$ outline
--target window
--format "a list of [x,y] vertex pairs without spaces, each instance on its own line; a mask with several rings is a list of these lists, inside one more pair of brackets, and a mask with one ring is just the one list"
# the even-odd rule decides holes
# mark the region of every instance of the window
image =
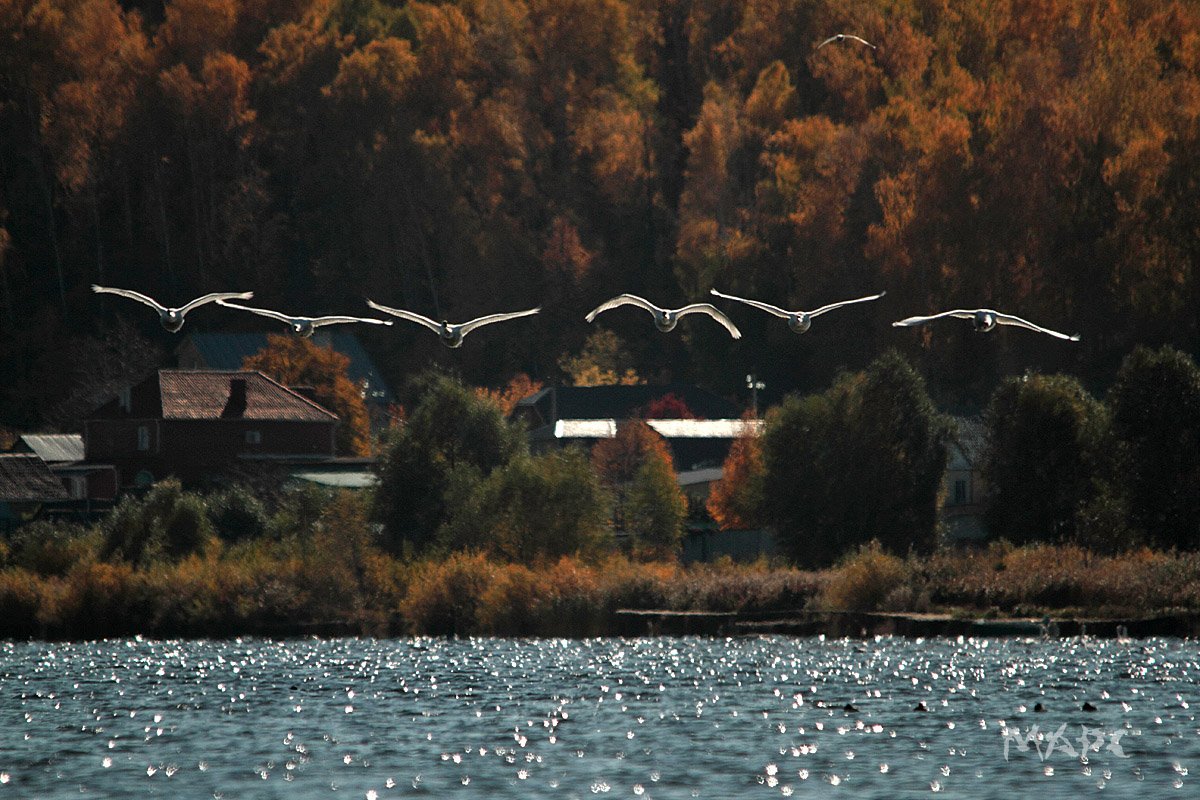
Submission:
[[142,425],[137,428],[137,449],[140,451],[148,451],[150,448],[150,435],[148,426]]
[[251,445],[259,445],[262,441],[262,436],[260,431],[256,430],[249,430],[245,432],[245,443]]
[[118,394],[118,402],[120,409],[126,412],[130,412],[132,404],[131,391],[131,387],[123,387]]
[[954,485],[954,504],[959,505],[967,504],[967,481],[964,479],[956,479]]

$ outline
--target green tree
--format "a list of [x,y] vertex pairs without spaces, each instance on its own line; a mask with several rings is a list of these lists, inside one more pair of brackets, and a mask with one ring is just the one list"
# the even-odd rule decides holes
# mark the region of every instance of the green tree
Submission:
[[638,468],[627,490],[624,518],[625,528],[635,542],[645,553],[672,559],[678,551],[688,510],[687,499],[679,487],[675,472],[670,461],[652,457],[645,460]]
[[141,499],[127,496],[110,514],[102,525],[105,538],[100,552],[103,558],[117,557],[134,564],[146,564],[161,559],[175,560],[202,550],[214,537],[214,530],[201,497],[191,492],[185,492],[176,479],[159,482]]
[[526,441],[520,429],[506,421],[492,400],[478,395],[456,379],[433,370],[417,377],[414,388],[419,399],[408,420],[389,437],[377,467],[380,480],[375,499],[374,517],[383,523],[386,543],[396,551],[406,544],[419,550],[430,543],[448,517],[447,494],[454,485],[456,498],[464,496],[463,483],[485,479],[493,470],[526,453]]
[[225,490],[209,498],[208,513],[216,533],[221,539],[230,542],[258,539],[266,533],[268,517],[264,503],[247,487],[238,485]]
[[643,421],[635,420],[622,425],[614,438],[600,440],[592,449],[592,464],[601,481],[613,494],[615,526],[629,535],[635,546],[656,555],[673,555],[682,535],[682,529],[687,513],[687,499],[678,485],[671,455],[665,441]]
[[486,479],[464,487],[466,496],[454,504],[450,517],[438,538],[454,548],[487,549],[500,556],[521,563],[573,554],[594,555],[611,542],[609,498],[582,451],[571,449],[532,457],[518,457],[493,471]]
[[1038,541],[1064,542],[1076,536],[1081,512],[1101,498],[1111,454],[1108,413],[1104,406],[1089,394],[1076,379],[1067,375],[1033,375],[1005,380],[996,390],[984,414],[987,442],[982,473],[989,491],[985,516],[990,534],[1019,543]]
[[781,548],[799,564],[827,565],[854,546],[876,539],[886,549],[896,552],[932,547],[936,531],[937,499],[945,467],[951,423],[933,407],[922,378],[901,356],[891,351],[872,362],[864,373],[844,374],[824,394],[790,398],[769,415],[763,437],[765,515],[779,537]]
[[1200,547],[1200,369],[1189,355],[1170,347],[1153,350],[1140,346],[1125,358],[1107,398],[1112,417],[1113,432],[1121,447],[1123,484],[1128,498],[1131,524],[1160,546],[1193,549]]

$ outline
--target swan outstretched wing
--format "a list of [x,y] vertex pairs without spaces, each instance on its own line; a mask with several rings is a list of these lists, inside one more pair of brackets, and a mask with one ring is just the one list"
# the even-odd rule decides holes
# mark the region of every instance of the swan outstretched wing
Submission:
[[681,317],[690,314],[702,313],[710,316],[720,323],[730,334],[735,339],[741,339],[741,334],[739,330],[727,316],[713,305],[706,303],[698,303],[685,306],[679,309],[676,314]]
[[950,317],[964,319],[972,319],[977,311],[973,310],[956,309],[929,316],[917,316],[911,317],[891,323],[895,327],[905,327],[919,325],[935,320]]
[[406,310],[393,308],[376,303],[368,299],[366,302],[371,308],[396,317],[402,319],[419,324],[429,329],[435,333],[441,334],[441,326],[432,320],[420,314]]
[[740,297],[722,293],[714,288],[710,290],[713,295],[743,303],[781,318],[789,318],[789,312],[779,307],[760,301]]
[[296,323],[298,319],[272,310],[241,305],[222,300],[217,300],[218,305],[241,310],[253,313],[280,321],[290,325]]
[[486,325],[516,318],[534,315],[540,312],[540,307],[514,312],[505,312],[487,315],[462,323],[459,327],[460,331],[464,336],[479,327]]
[[365,323],[381,325],[392,325],[391,320],[382,320],[371,318],[365,318],[353,316],[337,315],[315,317],[309,320],[314,328],[327,325],[351,323]]
[[819,44],[815,49],[818,50],[830,43],[841,40],[850,39],[857,41],[876,50],[876,46],[867,41],[861,37],[851,34],[834,34]]
[[230,292],[226,293],[212,293],[196,298],[178,309],[180,315],[184,315],[191,310],[201,305],[221,300],[230,299],[239,299],[244,300],[253,298],[253,292]]
[[613,308],[624,305],[634,305],[649,311],[653,314],[660,314],[665,311],[644,299],[638,296],[630,294],[621,294],[601,304],[590,312],[585,318],[588,323],[592,322],[598,314]]
[[145,295],[135,291],[123,289],[106,287],[93,284],[91,287],[94,293],[109,293],[132,299],[152,307],[161,313],[165,313],[168,309],[153,299]]
[[1060,339],[1071,341],[1079,341],[1081,337],[1077,334],[1073,335],[1069,335],[1042,327],[1021,318],[1012,315],[995,312],[997,324],[1021,327],[1038,332],[1050,335]]
[[874,295],[832,303],[809,312],[809,317],[815,317],[825,313],[842,307],[848,305],[876,300],[886,295],[886,291]]

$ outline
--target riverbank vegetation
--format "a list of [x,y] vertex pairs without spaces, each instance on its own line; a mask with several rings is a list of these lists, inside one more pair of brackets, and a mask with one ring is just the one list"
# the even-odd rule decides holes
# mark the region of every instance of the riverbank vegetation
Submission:
[[[436,558],[401,560],[370,543],[364,529],[316,527],[303,539],[226,544],[213,539],[200,551],[177,560],[161,559],[136,565],[102,558],[98,532],[73,531],[36,544],[31,537],[7,545],[0,575],[0,637],[89,639],[139,634],[164,637],[195,636],[339,634],[386,635],[417,634],[587,636],[629,631],[615,613],[622,609],[735,612],[743,619],[784,618],[825,611],[883,611],[993,618],[1059,616],[1133,618],[1169,613],[1200,613],[1200,555],[1139,550],[1104,556],[1073,545],[995,545],[979,551],[942,551],[925,558],[892,556],[871,545],[825,571],[803,571],[777,563],[682,565],[674,561],[641,561],[614,553],[594,560],[570,556],[523,564],[467,550]],[[322,520],[331,525],[339,513],[359,516],[354,498],[340,497]]]

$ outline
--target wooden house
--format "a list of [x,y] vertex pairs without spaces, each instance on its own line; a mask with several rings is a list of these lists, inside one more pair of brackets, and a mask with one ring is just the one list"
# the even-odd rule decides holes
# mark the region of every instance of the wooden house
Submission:
[[307,397],[256,371],[160,370],[101,406],[85,423],[84,439],[87,462],[115,464],[121,488],[143,487],[173,474],[187,485],[207,481],[238,462],[256,461],[313,463],[334,459],[337,416]]

